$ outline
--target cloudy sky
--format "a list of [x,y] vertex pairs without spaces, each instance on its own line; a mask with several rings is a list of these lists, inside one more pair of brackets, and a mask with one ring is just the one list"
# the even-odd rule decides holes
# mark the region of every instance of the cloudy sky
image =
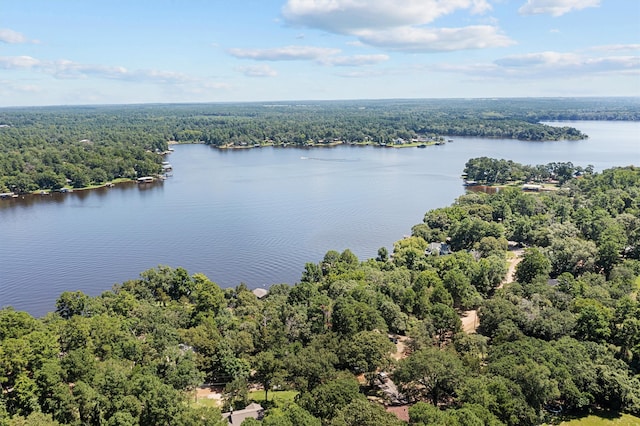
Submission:
[[345,99],[576,96],[640,96],[640,0],[83,0],[0,0],[0,106],[182,102],[212,102]]

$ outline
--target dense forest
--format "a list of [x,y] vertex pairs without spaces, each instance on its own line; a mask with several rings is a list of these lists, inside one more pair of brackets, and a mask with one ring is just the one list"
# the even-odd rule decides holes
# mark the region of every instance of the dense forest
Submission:
[[[407,424],[385,410],[387,405],[406,404],[411,425],[532,425],[597,408],[640,415],[640,305],[636,297],[640,279],[640,168],[624,167],[570,177],[556,191],[528,192],[509,186],[493,194],[468,192],[452,205],[427,212],[423,221],[412,228],[412,235],[397,241],[391,252],[382,246],[376,259],[360,260],[350,251],[330,251],[317,263],[307,263],[297,284],[274,284],[261,299],[243,285],[223,290],[203,274],[190,275],[185,269],[159,266],[94,298],[73,290],[59,295],[55,311],[40,319],[7,307],[0,312],[0,425],[225,425],[220,411],[244,408],[260,389],[257,399],[266,409],[262,420],[247,419],[242,425],[339,425],[378,426]],[[195,404],[192,391],[204,382],[224,386],[222,407]],[[461,329],[461,315],[476,308],[480,322],[476,332]],[[397,384],[400,394],[390,399],[379,385],[387,379]],[[296,396],[287,402],[265,401],[270,395],[287,390]],[[515,281],[504,280],[515,255],[520,261],[515,268]],[[491,159],[471,159],[468,165]],[[405,350],[398,356],[399,339]]]
[[394,141],[451,136],[471,136],[543,141],[566,139],[580,140],[587,136],[574,128],[543,125],[540,120],[640,120],[640,101],[633,98],[625,99],[587,98],[580,99],[416,100],[357,101],[255,104],[203,104],[6,108],[0,109],[0,193],[26,193],[41,190],[57,190],[64,187],[82,188],[121,179],[131,179],[161,173],[162,152],[167,150],[169,141],[184,143],[204,143],[216,146],[291,145],[326,144],[335,142],[388,144]]

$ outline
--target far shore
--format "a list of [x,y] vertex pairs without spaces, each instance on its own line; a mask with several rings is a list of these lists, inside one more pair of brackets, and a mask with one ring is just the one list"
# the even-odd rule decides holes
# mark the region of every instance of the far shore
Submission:
[[[383,148],[414,148],[438,145],[443,143],[443,141],[417,141],[407,142],[400,144],[391,143],[387,144],[376,143],[371,141],[353,142],[346,142],[340,140],[324,143],[307,143],[303,145],[298,145],[289,143],[266,142],[253,144],[237,145],[233,143],[229,143],[219,146],[211,145],[215,148],[226,150],[238,150],[267,147],[286,148],[290,147],[297,148],[324,148],[333,147],[341,145],[360,146],[371,146]],[[85,187],[76,188],[68,185],[56,190],[48,189],[41,189],[17,195],[47,195],[53,192],[69,192],[82,191],[110,187],[124,183],[136,182],[136,179],[126,178],[118,178],[111,181],[103,183],[90,185]],[[204,141],[194,141],[182,142],[171,140],[167,142],[170,147],[174,145],[206,144]],[[171,153],[174,149],[170,149],[159,154],[166,155]]]
[[[353,142],[335,141],[319,143],[308,142],[302,145],[291,143],[266,142],[250,144],[245,142],[240,144],[233,143],[229,143],[222,145],[210,145],[215,148],[226,150],[243,150],[247,149],[268,147],[287,148],[318,148],[333,147],[341,145],[360,146],[371,146],[383,148],[411,148],[424,147],[438,145],[443,145],[445,141],[437,141],[432,140],[428,141],[416,141],[401,143],[390,143],[386,144],[369,141]],[[186,142],[168,141],[168,145],[178,145],[205,144],[205,141],[190,141]]]

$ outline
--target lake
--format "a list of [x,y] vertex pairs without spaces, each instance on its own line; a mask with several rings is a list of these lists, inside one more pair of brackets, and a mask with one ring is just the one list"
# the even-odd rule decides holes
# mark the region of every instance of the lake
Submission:
[[362,260],[374,257],[381,246],[389,248],[423,218],[425,211],[450,204],[464,192],[460,176],[468,158],[487,156],[529,164],[569,161],[581,166],[593,165],[597,170],[640,163],[640,122],[566,122],[552,124],[574,126],[591,137],[584,141],[536,142],[455,137],[452,143],[420,149],[340,146],[331,148],[267,148],[224,151],[202,145],[179,145],[167,158],[173,166],[173,176],[163,182],[149,185],[126,184],[97,190],[0,200],[1,243],[0,306],[12,306],[38,316],[55,309],[55,301],[61,292],[80,290],[94,296],[161,264],[185,268],[192,274],[200,271],[222,287],[233,287],[243,282],[252,288],[299,281],[306,262],[319,262],[327,251],[350,249]]

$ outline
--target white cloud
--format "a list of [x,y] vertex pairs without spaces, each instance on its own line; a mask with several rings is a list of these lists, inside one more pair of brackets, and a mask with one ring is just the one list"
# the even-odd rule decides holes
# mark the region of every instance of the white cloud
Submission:
[[23,69],[34,68],[38,67],[42,63],[39,60],[29,56],[12,56],[8,57],[0,57],[0,68],[7,69]]
[[508,68],[527,67],[543,66],[548,67],[575,65],[579,64],[583,60],[579,55],[572,53],[546,52],[538,52],[540,53],[535,53],[519,55],[515,55],[496,60],[495,63],[500,66]]
[[477,78],[543,79],[562,78],[578,78],[590,75],[633,75],[640,74],[640,56],[589,56],[582,54],[547,51],[527,54],[510,56],[497,60],[492,63],[481,63],[462,65],[451,65],[443,64],[431,66],[433,70],[450,73],[452,72],[464,74]]
[[384,77],[390,75],[395,75],[399,74],[396,72],[385,70],[386,71],[374,70],[356,70],[352,71],[339,73],[337,75],[341,77],[348,78],[360,79],[367,78]]
[[24,43],[35,42],[29,40],[22,34],[18,32],[14,31],[10,29],[4,29],[0,28],[0,42],[12,44]]
[[203,81],[199,86],[207,89],[224,90],[231,89],[232,86],[228,83],[223,82],[219,82]]
[[375,55],[365,55],[343,56],[335,56],[329,57],[319,61],[321,63],[325,65],[342,66],[359,66],[370,65],[380,63],[389,60],[389,56],[382,54],[377,54]]
[[640,44],[617,44],[615,45],[611,45],[593,46],[588,50],[595,51],[603,51],[607,52],[616,51],[626,51],[631,52],[636,51],[640,51]]
[[182,83],[194,80],[190,77],[183,74],[169,71],[155,70],[129,70],[124,67],[118,66],[110,66],[79,63],[65,59],[53,61],[44,61],[28,56],[11,56],[7,57],[0,57],[0,68],[12,70],[21,69],[30,69],[42,72],[59,79],[82,79],[93,77],[108,79],[126,80],[133,81],[150,81],[158,83]]
[[43,88],[34,84],[24,84],[19,82],[8,80],[0,80],[0,88],[9,90],[14,92],[25,93],[38,93],[43,92]]
[[[366,66],[386,61],[390,58],[385,54],[365,55],[341,56],[341,49],[304,46],[286,46],[284,47],[265,49],[246,49],[234,48],[228,50],[229,54],[240,59],[249,59],[261,61],[279,61],[310,60],[322,65],[335,66]],[[247,67],[240,69],[243,72],[257,72],[257,75],[262,76],[262,70],[255,70]],[[268,73],[273,73],[273,70],[268,70]]]
[[254,66],[239,67],[235,69],[242,73],[246,76],[251,77],[273,77],[277,76],[277,71],[267,65],[252,65]]
[[428,28],[404,27],[386,31],[362,31],[358,33],[360,39],[367,44],[382,48],[416,52],[432,52],[477,49],[493,47],[505,47],[515,43],[506,36],[499,33],[496,27],[483,25],[458,28]]
[[14,90],[25,93],[39,93],[43,92],[43,89],[39,86],[31,84],[19,84],[21,85],[16,85],[13,87],[13,91]]
[[519,9],[519,13],[523,15],[548,14],[557,17],[575,10],[579,10],[591,7],[596,7],[600,5],[600,0],[527,0],[527,3]]
[[99,65],[83,64],[64,59],[40,64],[40,66],[44,72],[50,74],[59,79],[83,79],[92,76],[101,78],[116,79],[127,79],[131,77],[131,73],[124,67],[112,67]]
[[640,56],[619,56],[589,57],[573,53],[544,52],[512,56],[495,61],[495,64],[507,70],[525,70],[525,74],[534,74],[538,76],[546,74],[554,75],[563,74],[563,75],[576,73],[580,74],[625,71],[640,71]]
[[[124,79],[135,80],[151,81],[156,83],[173,84],[190,83],[198,80],[185,74],[172,71],[156,70],[137,70],[127,73],[125,69]],[[106,78],[120,78],[120,66],[113,69],[109,67],[107,70],[108,72],[112,70],[115,72],[112,76]]]
[[[231,88],[227,83],[211,81],[177,72],[161,70],[145,69],[130,70],[120,66],[110,66],[91,64],[84,64],[68,60],[44,61],[28,56],[14,56],[12,57],[0,57],[0,69],[17,70],[29,70],[47,75],[57,79],[78,80],[93,78],[133,82],[144,84],[153,84],[163,86],[168,89],[173,87],[187,93],[207,93],[212,91],[225,90]],[[14,91],[26,91],[31,86],[24,86],[20,88],[16,87]]]
[[492,63],[483,63],[461,64],[457,64],[441,63],[439,64],[432,64],[428,66],[430,70],[449,73],[473,74],[486,74],[498,72],[499,68],[496,64]]
[[339,49],[305,46],[285,46],[285,47],[266,49],[249,49],[233,48],[228,50],[229,54],[237,58],[245,59],[276,61],[301,60],[317,60],[330,55],[334,55],[340,52]]
[[493,18],[485,18],[483,23],[492,22],[488,25],[475,25],[457,28],[440,28],[426,25],[431,24],[439,18],[454,13],[480,14],[492,10],[488,0],[404,0],[400,6],[396,0],[289,0],[282,10],[283,17],[289,25],[310,27],[334,33],[355,36],[360,43],[384,49],[417,52],[435,52],[502,47],[514,44],[512,40],[500,32]]
[[487,0],[404,0],[401,5],[395,0],[289,0],[282,10],[283,17],[289,24],[316,28],[335,33],[349,34],[356,30],[367,29],[382,29],[410,25],[418,25],[430,23],[442,16],[450,14],[459,10],[468,10],[472,13],[484,13],[492,8]]

